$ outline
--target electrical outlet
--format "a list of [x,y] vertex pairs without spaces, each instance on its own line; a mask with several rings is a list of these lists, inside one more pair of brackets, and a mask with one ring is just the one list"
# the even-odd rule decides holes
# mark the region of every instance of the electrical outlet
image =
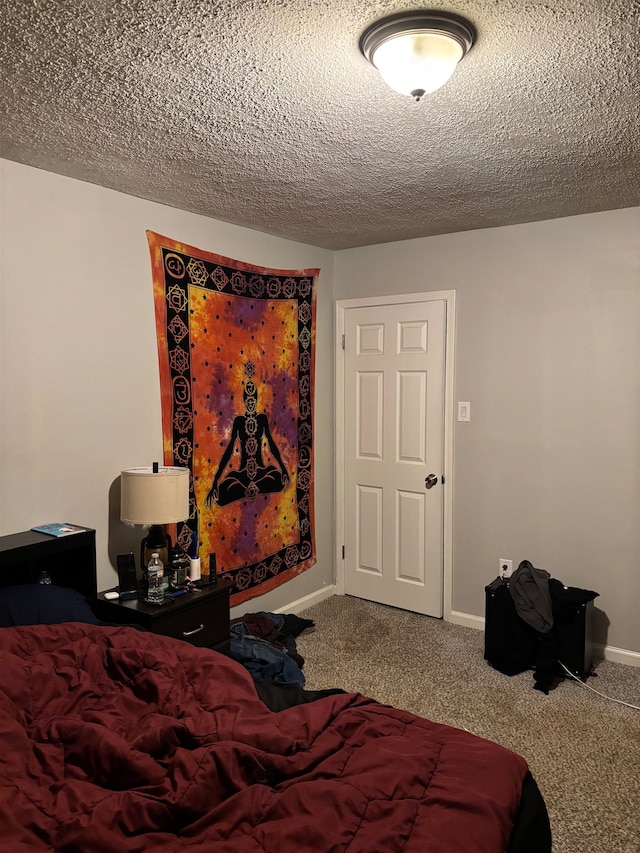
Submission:
[[509,578],[512,574],[513,570],[512,565],[512,559],[499,558],[499,573],[502,578]]

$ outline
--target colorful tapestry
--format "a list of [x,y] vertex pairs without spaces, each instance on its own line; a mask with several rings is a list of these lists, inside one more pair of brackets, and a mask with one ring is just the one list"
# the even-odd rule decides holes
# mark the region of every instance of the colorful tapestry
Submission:
[[182,549],[201,558],[204,571],[211,563],[218,577],[232,581],[231,601],[233,606],[274,588],[313,565],[316,560],[314,526],[313,417],[315,338],[315,283],[319,270],[286,271],[260,268],[190,247],[148,231],[152,266],[163,419],[164,463],[191,469],[191,517],[176,527],[175,536]]

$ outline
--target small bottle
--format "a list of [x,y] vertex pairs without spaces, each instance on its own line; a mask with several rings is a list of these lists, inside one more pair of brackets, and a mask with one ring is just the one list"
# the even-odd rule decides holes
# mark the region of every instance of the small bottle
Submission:
[[167,566],[168,581],[169,589],[173,590],[178,587],[179,552],[177,548],[171,548],[169,554],[169,562]]
[[169,589],[178,589],[183,586],[187,578],[187,569],[189,561],[186,555],[180,548],[176,547],[171,550],[171,556],[170,563],[168,567],[169,571]]
[[181,550],[177,570],[177,583],[179,587],[183,587],[187,579],[189,572],[189,568],[190,562],[188,556]]
[[163,564],[160,560],[157,552],[154,552],[147,567],[148,589],[145,601],[151,604],[162,604],[164,601],[164,591],[162,585],[164,570]]

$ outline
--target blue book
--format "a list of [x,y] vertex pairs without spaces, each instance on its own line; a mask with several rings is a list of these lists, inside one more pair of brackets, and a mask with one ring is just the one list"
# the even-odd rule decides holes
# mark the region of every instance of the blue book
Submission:
[[71,535],[78,533],[84,532],[85,528],[66,523],[51,523],[38,526],[32,527],[33,531],[57,537],[61,537]]

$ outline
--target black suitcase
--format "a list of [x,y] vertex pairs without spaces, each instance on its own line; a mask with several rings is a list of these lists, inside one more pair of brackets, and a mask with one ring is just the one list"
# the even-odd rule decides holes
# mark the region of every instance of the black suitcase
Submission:
[[[518,615],[507,582],[499,577],[485,587],[485,631],[484,658],[495,668],[508,675],[513,675],[528,669],[535,669],[541,636]],[[552,631],[555,642],[557,659],[557,674],[566,678],[567,674],[560,663],[565,665],[573,675],[584,682],[591,671],[593,648],[591,633],[593,601],[597,594],[590,591],[564,587],[561,582],[550,579],[554,625]]]

